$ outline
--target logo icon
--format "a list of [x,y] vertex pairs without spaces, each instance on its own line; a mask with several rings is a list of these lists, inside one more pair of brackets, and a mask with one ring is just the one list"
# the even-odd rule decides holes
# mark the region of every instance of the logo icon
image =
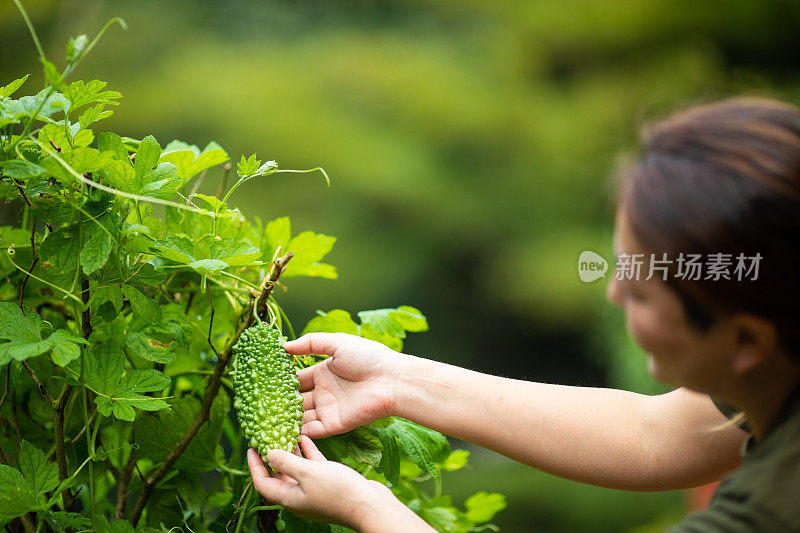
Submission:
[[608,269],[608,263],[602,256],[592,251],[586,250],[581,253],[578,260],[578,274],[581,280],[586,283],[592,282],[604,277]]

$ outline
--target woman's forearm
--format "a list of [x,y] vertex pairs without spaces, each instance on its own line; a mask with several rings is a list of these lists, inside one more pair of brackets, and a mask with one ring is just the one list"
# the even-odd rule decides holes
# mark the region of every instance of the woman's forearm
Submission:
[[433,528],[396,498],[387,489],[386,493],[380,492],[375,492],[375,498],[370,501],[368,505],[361,508],[355,527],[359,533],[436,533]]
[[[393,410],[397,416],[409,419],[448,435],[480,445],[536,468],[567,479],[607,487],[631,490],[659,490],[691,486],[709,481],[721,467],[709,464],[707,442],[701,438],[695,438],[681,446],[680,435],[671,435],[666,444],[661,445],[668,423],[660,425],[652,417],[653,397],[612,389],[564,386],[522,381],[487,375],[445,364],[414,357],[409,360],[397,389]],[[686,456],[700,449],[698,458]]]

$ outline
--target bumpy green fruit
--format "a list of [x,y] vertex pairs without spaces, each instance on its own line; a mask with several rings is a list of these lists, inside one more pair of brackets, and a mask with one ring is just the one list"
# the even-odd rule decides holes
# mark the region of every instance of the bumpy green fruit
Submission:
[[245,330],[233,347],[233,360],[231,373],[234,389],[234,403],[243,433],[250,445],[266,460],[266,454],[271,449],[281,449],[292,452],[299,441],[303,409],[298,380],[295,369],[282,346],[284,339],[277,330],[263,322]]

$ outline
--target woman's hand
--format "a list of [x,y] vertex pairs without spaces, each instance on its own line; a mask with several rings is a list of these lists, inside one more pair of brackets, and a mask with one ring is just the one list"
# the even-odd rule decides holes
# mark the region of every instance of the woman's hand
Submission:
[[[375,481],[368,480],[354,470],[342,464],[327,460],[307,436],[301,436],[300,447],[306,459],[282,450],[271,450],[268,454],[268,462],[279,472],[271,477],[263,461],[254,449],[248,450],[248,462],[254,486],[259,493],[270,502],[282,505],[297,515],[308,520],[336,523],[364,532],[391,531],[432,531],[429,526],[394,497],[387,487]],[[392,522],[387,528],[386,519]]]
[[311,333],[283,345],[287,352],[297,355],[314,354],[327,355],[331,358],[298,372],[304,408],[302,433],[312,438],[319,438],[341,433],[392,414],[397,381],[402,374],[403,365],[410,356],[395,352],[382,344],[359,337],[342,333]]

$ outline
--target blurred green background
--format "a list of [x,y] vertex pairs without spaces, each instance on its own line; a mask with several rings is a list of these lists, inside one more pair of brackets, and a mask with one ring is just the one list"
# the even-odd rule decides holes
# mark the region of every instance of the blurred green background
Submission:
[[[329,190],[316,175],[282,175],[242,186],[232,201],[251,217],[291,216],[296,231],[311,229],[340,238],[329,259],[341,272],[338,281],[293,279],[283,302],[299,329],[319,309],[359,310],[407,304],[418,307],[429,317],[431,332],[408,339],[406,351],[510,377],[577,385],[621,387],[647,393],[663,391],[646,374],[643,356],[626,334],[620,312],[605,301],[605,282],[581,283],[575,266],[581,250],[594,250],[610,259],[613,206],[610,178],[620,155],[635,148],[637,131],[644,122],[690,104],[735,94],[759,94],[797,101],[800,4],[789,0],[650,0],[389,1],[211,0],[30,0],[25,2],[51,59],[62,57],[67,36],[95,32],[113,15],[127,19],[129,31],[112,28],[75,74],[81,78],[99,77],[124,94],[122,104],[103,127],[136,138],[153,133],[163,145],[175,137],[201,146],[216,139],[236,160],[241,152],[279,161],[283,168],[325,167],[334,181]],[[659,531],[686,513],[684,493],[640,494],[583,486],[542,474],[491,453],[473,449],[473,468],[446,476],[444,488],[459,500],[478,489],[507,493],[510,505],[495,521],[506,531]],[[31,40],[11,0],[0,1],[0,84],[30,72],[29,90],[44,83]],[[208,175],[204,187],[215,192],[220,174]]]

